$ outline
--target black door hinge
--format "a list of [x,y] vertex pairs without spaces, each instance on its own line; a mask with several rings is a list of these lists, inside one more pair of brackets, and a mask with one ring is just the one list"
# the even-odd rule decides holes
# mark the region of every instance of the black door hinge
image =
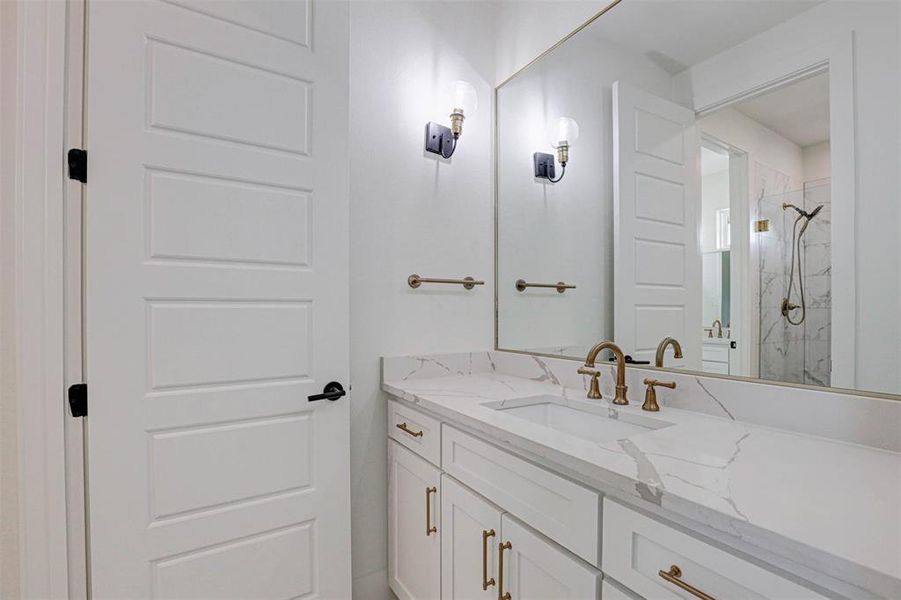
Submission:
[[68,400],[71,413],[73,417],[83,417],[88,415],[88,397],[87,384],[83,383],[78,383],[70,386],[68,390]]
[[87,170],[87,152],[82,149],[73,148],[69,150],[67,154],[69,178],[86,184]]

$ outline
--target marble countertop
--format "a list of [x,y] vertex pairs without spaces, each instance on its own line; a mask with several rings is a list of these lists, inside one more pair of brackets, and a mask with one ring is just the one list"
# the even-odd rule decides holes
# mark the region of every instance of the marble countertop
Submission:
[[[583,391],[564,387],[552,380],[541,381],[497,372],[383,381],[382,388],[393,396],[415,404],[449,422],[456,423],[605,491],[638,504],[645,502],[757,548],[881,597],[901,598],[901,454],[687,411],[664,407],[658,414],[640,411],[640,390],[631,390],[632,405],[618,408],[603,401],[586,400]],[[539,395],[551,395],[574,407],[602,403],[607,409],[631,412],[673,423],[668,427],[596,444],[482,405]]]

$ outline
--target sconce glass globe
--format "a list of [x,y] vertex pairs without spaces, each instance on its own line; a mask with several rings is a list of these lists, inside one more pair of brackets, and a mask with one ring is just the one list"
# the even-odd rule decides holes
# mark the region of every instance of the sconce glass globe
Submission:
[[577,122],[573,119],[569,117],[561,117],[551,124],[548,131],[548,141],[552,147],[557,148],[564,145],[568,146],[572,146],[579,137],[579,127]]
[[469,117],[473,115],[477,109],[478,105],[478,97],[475,89],[470,83],[460,80],[450,83],[451,109],[462,109],[464,117]]

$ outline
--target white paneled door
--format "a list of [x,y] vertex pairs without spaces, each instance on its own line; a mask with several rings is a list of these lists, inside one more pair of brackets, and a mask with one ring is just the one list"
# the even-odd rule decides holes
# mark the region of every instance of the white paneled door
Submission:
[[331,381],[348,385],[347,6],[344,2],[172,0],[88,1],[86,143],[89,159],[86,208],[86,365],[89,390],[88,449],[91,586],[93,598],[346,598],[350,596],[349,465],[349,397],[308,401]]
[[701,299],[702,286],[699,231],[700,191],[698,161],[700,149],[693,111],[620,82],[613,85],[614,111],[614,286],[617,295],[614,309],[615,339],[625,352],[637,360],[653,360],[657,346],[663,337],[673,336],[681,342],[685,359],[676,362],[669,349],[665,365],[700,369],[702,320]]

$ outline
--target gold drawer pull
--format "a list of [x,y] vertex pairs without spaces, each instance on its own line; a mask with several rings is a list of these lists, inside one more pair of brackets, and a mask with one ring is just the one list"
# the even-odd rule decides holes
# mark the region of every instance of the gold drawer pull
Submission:
[[423,437],[423,431],[414,431],[408,428],[407,424],[408,423],[404,422],[396,425],[397,428],[414,437]]
[[673,584],[702,600],[715,600],[714,598],[691,585],[680,579],[682,575],[682,570],[676,565],[671,565],[669,571],[658,570],[658,575],[665,580]]
[[488,589],[489,586],[495,585],[495,578],[488,578],[488,538],[496,536],[495,529],[482,530],[482,548],[483,558],[482,587],[483,591]]
[[428,537],[433,533],[437,533],[437,527],[431,525],[432,520],[431,517],[431,504],[430,499],[432,493],[437,493],[437,487],[427,487],[425,491],[426,501],[426,536]]
[[510,593],[503,591],[504,583],[504,550],[512,549],[512,543],[508,541],[504,543],[500,543],[498,547],[499,551],[498,582],[498,600],[511,600],[512,597]]

